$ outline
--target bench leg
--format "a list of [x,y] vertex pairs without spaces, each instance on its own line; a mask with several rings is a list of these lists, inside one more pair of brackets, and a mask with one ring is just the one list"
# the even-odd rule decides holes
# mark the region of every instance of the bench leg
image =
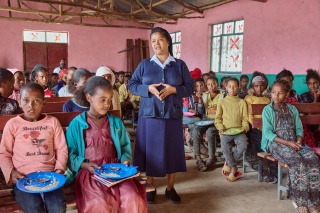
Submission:
[[278,200],[281,200],[282,198],[282,189],[281,191],[282,184],[281,186],[282,182],[282,169],[280,165],[278,165],[278,184],[277,182],[278,188],[277,187],[278,195]]
[[246,157],[245,159],[246,151],[244,151],[243,154],[243,173],[246,173],[246,168],[245,161]]
[[283,177],[282,172],[282,165],[281,167],[278,163],[278,199],[281,200],[282,200],[282,192],[286,192],[287,194],[287,187],[282,185],[282,181]]
[[259,157],[258,158],[258,182],[262,182],[262,178],[263,174],[262,175],[263,171],[263,158]]

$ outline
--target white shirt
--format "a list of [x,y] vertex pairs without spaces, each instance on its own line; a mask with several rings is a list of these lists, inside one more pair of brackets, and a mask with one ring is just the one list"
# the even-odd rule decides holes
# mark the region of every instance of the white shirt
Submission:
[[54,73],[58,73],[59,75],[59,73],[62,69],[60,67],[56,67],[53,72]]
[[169,53],[169,56],[164,63],[164,64],[161,63],[159,59],[158,59],[156,55],[153,56],[150,60],[150,61],[154,61],[156,63],[163,69],[172,61],[176,62],[175,61],[174,57],[172,57]]
[[73,94],[69,93],[68,90],[68,85],[67,85],[63,87],[58,91],[58,96],[61,97],[73,97]]

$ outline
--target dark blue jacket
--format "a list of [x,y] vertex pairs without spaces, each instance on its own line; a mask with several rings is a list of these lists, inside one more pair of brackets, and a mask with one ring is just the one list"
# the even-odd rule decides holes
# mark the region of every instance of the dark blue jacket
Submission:
[[[183,115],[182,110],[182,98],[192,95],[194,88],[194,83],[191,77],[188,69],[184,61],[178,59],[177,58],[175,62],[171,62],[163,69],[153,61],[148,58],[140,62],[131,79],[129,82],[129,89],[132,94],[136,95],[141,96],[140,105],[139,116],[145,117],[149,117],[169,119],[182,119]],[[176,88],[176,94],[172,94],[167,97],[164,101],[160,101],[156,96],[148,92],[148,85],[162,83],[168,84]],[[162,86],[157,88],[159,91],[165,87]]]

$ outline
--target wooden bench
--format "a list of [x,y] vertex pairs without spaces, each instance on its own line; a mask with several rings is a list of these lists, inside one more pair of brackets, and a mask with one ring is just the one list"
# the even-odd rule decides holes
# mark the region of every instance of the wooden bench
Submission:
[[[5,190],[0,190],[0,212],[22,212],[19,207],[12,194],[12,189],[3,189]],[[64,129],[66,129],[72,120],[78,115],[82,113],[83,112],[57,112],[53,113],[46,113],[53,116],[57,118]],[[74,186],[73,184],[71,185],[67,185],[63,187],[63,189],[67,203],[67,211],[76,209],[75,196]],[[12,115],[8,116],[0,116],[0,131],[2,132],[7,121],[12,118],[18,116],[16,115]],[[140,177],[135,178],[144,186],[147,192],[154,191],[155,187],[151,185],[146,183],[147,182]],[[115,110],[111,111],[108,111],[112,114],[119,117],[120,115],[120,110]]]
[[[300,114],[300,118],[302,122],[302,124],[307,125],[313,125],[320,124],[320,103],[299,103],[297,104],[293,104],[297,109]],[[277,191],[278,199],[281,200],[282,198],[282,192],[287,192],[287,187],[282,185],[282,170],[284,167],[288,167],[285,163],[277,161],[272,155],[271,153],[269,153],[261,152],[257,154],[259,158],[258,165],[258,181],[262,183],[262,162],[263,160],[267,160],[278,163],[278,176]],[[250,114],[254,116],[255,115],[261,115],[264,107],[267,106],[264,104],[252,104],[250,110]],[[260,130],[262,129],[262,118],[253,118],[252,121],[252,128],[256,128]]]
[[46,98],[46,102],[65,102],[71,99],[73,97],[54,97],[50,98]]
[[65,102],[46,102],[44,106],[43,105],[42,113],[47,113],[58,112],[62,112],[63,110],[63,106]]

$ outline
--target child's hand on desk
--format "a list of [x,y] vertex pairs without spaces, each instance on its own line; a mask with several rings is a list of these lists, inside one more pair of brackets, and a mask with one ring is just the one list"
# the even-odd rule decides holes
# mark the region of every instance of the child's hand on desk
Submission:
[[130,165],[130,161],[126,160],[121,163],[126,164],[124,165],[128,166]]
[[94,173],[94,168],[99,168],[99,166],[97,164],[88,162],[84,162],[81,164],[81,168],[84,169],[88,170],[92,173]]
[[219,130],[219,135],[223,135],[224,131],[224,129],[220,129],[222,130]]
[[12,169],[11,173],[11,177],[12,183],[16,183],[19,179],[24,177],[24,175],[23,175],[15,169]]

